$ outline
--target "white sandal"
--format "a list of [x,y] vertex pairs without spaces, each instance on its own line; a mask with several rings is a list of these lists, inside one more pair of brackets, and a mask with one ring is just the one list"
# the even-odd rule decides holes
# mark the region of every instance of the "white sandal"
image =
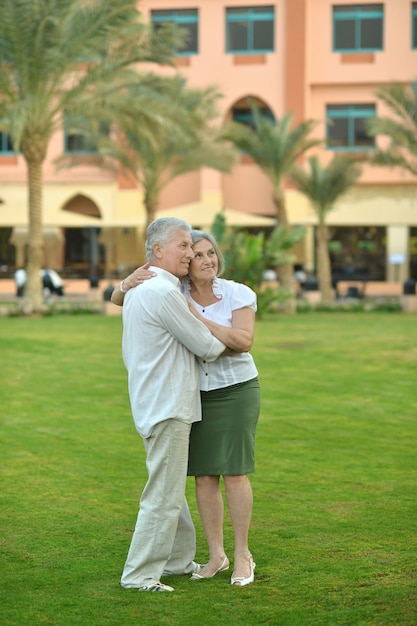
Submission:
[[256,567],[256,563],[253,560],[252,555],[250,555],[250,559],[249,563],[250,569],[250,575],[248,578],[240,577],[232,577],[231,580],[231,585],[235,585],[240,587],[245,586],[254,582],[254,572]]

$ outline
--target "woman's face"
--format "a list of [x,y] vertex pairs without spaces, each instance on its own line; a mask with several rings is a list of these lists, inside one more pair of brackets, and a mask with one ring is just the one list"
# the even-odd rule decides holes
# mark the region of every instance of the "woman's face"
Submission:
[[216,277],[218,270],[218,259],[215,251],[210,241],[203,239],[193,245],[194,257],[190,263],[189,272],[189,276],[192,281],[201,281],[212,280]]

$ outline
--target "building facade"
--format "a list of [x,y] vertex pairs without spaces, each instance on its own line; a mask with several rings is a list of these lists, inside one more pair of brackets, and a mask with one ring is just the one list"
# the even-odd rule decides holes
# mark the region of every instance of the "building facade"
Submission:
[[[223,96],[220,102],[221,122],[229,120],[246,121],[250,113],[246,98],[253,97],[265,111],[276,119],[293,112],[295,123],[309,118],[318,121],[314,134],[325,142],[317,151],[324,164],[337,152],[349,153],[374,149],[375,141],[366,134],[366,120],[373,116],[388,116],[389,112],[374,94],[379,86],[395,82],[405,84],[417,79],[417,3],[409,0],[386,0],[382,2],[349,3],[341,0],[196,0],[141,0],[138,8],[155,27],[168,21],[187,34],[183,48],[175,52],[175,67],[146,67],[160,73],[180,72],[192,86],[216,85]],[[57,171],[53,161],[63,153],[77,147],[77,137],[68,137],[64,130],[53,137],[44,169],[44,209],[45,265],[69,275],[83,275],[95,253],[100,271],[121,275],[141,260],[140,246],[145,218],[141,189],[125,178],[89,165]],[[402,171],[365,165],[360,181],[327,216],[332,238],[330,246],[333,266],[342,269],[353,267],[365,269],[374,280],[404,281],[411,276],[417,279],[417,181]],[[180,214],[183,206],[194,206],[193,226],[205,226],[204,213],[207,207],[227,208],[249,214],[270,217],[275,215],[271,185],[258,167],[243,155],[230,174],[222,174],[205,168],[172,181],[162,192],[160,210]],[[0,142],[0,262],[5,269],[24,265],[27,237],[27,207],[26,174],[23,158],[13,153],[4,133]],[[290,223],[307,226],[307,236],[296,248],[297,262],[310,272],[315,270],[314,232],[316,217],[305,197],[289,186],[285,192]]]

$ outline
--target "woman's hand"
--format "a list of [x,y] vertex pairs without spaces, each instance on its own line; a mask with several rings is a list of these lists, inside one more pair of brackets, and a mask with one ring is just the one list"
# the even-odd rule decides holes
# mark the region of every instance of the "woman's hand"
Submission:
[[111,301],[115,304],[121,306],[123,305],[124,297],[126,292],[147,280],[156,276],[155,272],[149,270],[150,263],[148,262],[143,265],[134,270],[134,271],[124,279],[121,282],[114,290],[111,297]]
[[123,291],[127,291],[132,288],[157,275],[155,272],[149,270],[150,262],[148,262],[138,268],[122,281],[123,284],[121,286]]

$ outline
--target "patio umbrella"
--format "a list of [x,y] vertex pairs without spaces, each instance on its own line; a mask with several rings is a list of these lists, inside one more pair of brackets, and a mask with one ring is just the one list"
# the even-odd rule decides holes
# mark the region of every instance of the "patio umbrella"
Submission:
[[217,214],[222,214],[225,218],[227,226],[252,227],[274,227],[276,224],[276,219],[229,209],[219,209],[218,207],[201,202],[196,202],[168,209],[157,211],[156,218],[167,217],[177,217],[190,223],[193,227],[208,228],[212,225]]

